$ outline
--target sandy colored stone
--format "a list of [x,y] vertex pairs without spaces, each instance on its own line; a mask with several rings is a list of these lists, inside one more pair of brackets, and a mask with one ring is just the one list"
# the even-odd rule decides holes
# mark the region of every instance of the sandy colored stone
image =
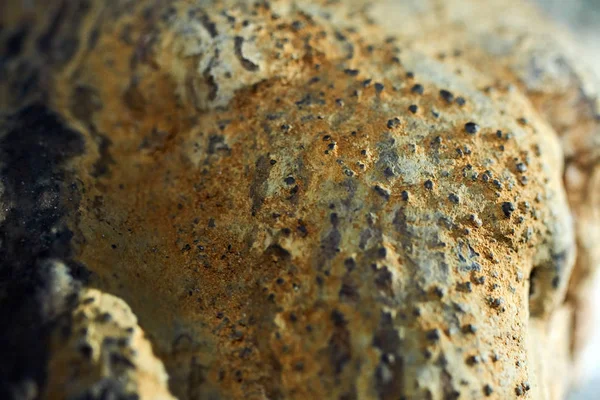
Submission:
[[57,332],[53,342],[51,359],[49,365],[49,383],[45,390],[45,397],[51,399],[80,398],[101,398],[104,393],[109,393],[116,388],[124,398],[132,398],[136,395],[145,399],[168,400],[175,398],[169,393],[167,386],[168,376],[161,361],[154,356],[150,344],[137,324],[137,319],[127,304],[112,295],[102,293],[95,289],[84,289],[78,294],[79,301],[72,314],[73,323],[68,338],[61,332]]
[[[579,68],[577,60],[553,44],[562,34],[521,1],[390,1],[369,6],[363,2],[283,1],[256,3],[237,1],[181,2],[90,2],[87,7],[51,2],[27,11],[13,4],[0,6],[4,32],[16,32],[24,21],[49,21],[33,25],[19,49],[1,65],[10,80],[0,87],[0,103],[6,115],[0,138],[3,151],[18,147],[18,132],[37,132],[50,125],[69,143],[68,157],[40,139],[55,174],[45,180],[60,182],[56,192],[29,175],[24,181],[42,188],[33,195],[18,191],[20,175],[9,173],[0,195],[6,210],[0,216],[4,229],[17,226],[22,214],[36,214],[56,196],[63,211],[41,230],[59,226],[72,232],[67,253],[28,237],[39,259],[58,254],[73,272],[84,266],[90,277],[75,277],[77,301],[56,307],[56,315],[67,315],[66,339],[53,329],[46,385],[39,390],[48,398],[74,397],[100,386],[108,376],[120,382],[112,390],[145,398],[216,399],[396,399],[563,398],[570,384],[580,338],[587,282],[599,262],[599,141],[597,87]],[[116,349],[133,364],[135,369],[116,370],[105,357]],[[132,339],[123,349],[103,340],[128,336],[127,327],[135,327]],[[82,340],[93,349],[91,363],[77,352]],[[116,315],[109,325],[96,320],[106,311]],[[22,159],[10,156],[7,163],[24,168]],[[17,250],[5,252],[13,261]]]

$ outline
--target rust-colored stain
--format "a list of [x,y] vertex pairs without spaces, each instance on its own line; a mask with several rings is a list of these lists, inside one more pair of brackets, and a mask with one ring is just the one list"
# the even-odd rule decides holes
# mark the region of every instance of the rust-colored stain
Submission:
[[[434,12],[423,17],[422,35],[381,22],[385,11],[368,11],[359,2],[291,1],[256,2],[214,1],[205,3],[185,1],[92,2],[82,11],[70,3],[44,6],[63,18],[53,34],[76,43],[64,61],[59,57],[67,51],[54,42],[43,56],[26,40],[29,57],[51,60],[48,66],[35,65],[48,76],[41,84],[49,108],[85,139],[85,151],[67,163],[80,201],[65,217],[72,234],[73,258],[91,273],[72,315],[87,347],[73,339],[54,338],[46,397],[76,396],[103,376],[98,372],[106,362],[124,383],[124,392],[145,398],[352,399],[402,399],[551,398],[553,373],[540,367],[554,357],[567,366],[575,300],[565,301],[574,264],[575,288],[598,259],[594,251],[578,249],[580,228],[572,219],[595,207],[582,193],[591,193],[598,147],[576,146],[599,129],[588,100],[573,97],[578,88],[548,94],[533,90],[519,63],[530,50],[515,47],[496,55],[486,36],[505,38],[489,16],[489,32],[480,33]],[[122,370],[93,354],[108,354],[107,336],[128,337],[138,329],[120,357]],[[100,321],[113,305],[124,309],[122,317]],[[581,102],[569,112],[556,113],[564,102]],[[69,17],[78,20],[77,30],[66,32]],[[16,104],[3,85],[6,108]],[[561,347],[554,356],[543,353],[552,346]],[[438,17],[437,30],[425,22]],[[563,169],[570,172],[580,180],[569,180]],[[586,223],[598,225],[597,213]]]

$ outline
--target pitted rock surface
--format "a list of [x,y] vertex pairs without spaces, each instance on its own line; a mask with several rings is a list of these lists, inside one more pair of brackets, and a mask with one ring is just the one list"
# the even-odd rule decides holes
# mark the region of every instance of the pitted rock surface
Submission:
[[[584,288],[600,258],[593,244],[599,233],[599,122],[594,90],[579,73],[576,60],[546,52],[552,26],[519,2],[485,1],[486,6],[520,10],[518,19],[505,11],[480,16],[469,0],[367,4],[356,1],[117,1],[49,2],[32,10],[12,2],[0,6],[1,73],[9,78],[0,87],[3,115],[0,150],[12,156],[2,160],[1,217],[4,276],[19,272],[45,321],[40,329],[47,341],[44,360],[30,360],[6,382],[15,398],[91,398],[108,393],[118,398],[183,399],[397,399],[562,398],[571,380],[570,371],[576,356]],[[38,230],[46,236],[60,231],[69,233],[45,241],[26,264],[15,261],[23,239],[11,234],[19,223],[46,215],[54,216]],[[40,263],[59,260],[70,285],[37,285]],[[11,161],[21,173],[29,165],[48,170],[23,179],[7,168]],[[59,135],[49,144],[39,137],[46,125]],[[61,304],[46,313],[41,304],[57,297]],[[34,194],[19,189],[20,180],[37,190]],[[537,26],[519,23],[529,15]],[[40,146],[23,146],[32,136]],[[41,157],[51,163],[28,164]]]

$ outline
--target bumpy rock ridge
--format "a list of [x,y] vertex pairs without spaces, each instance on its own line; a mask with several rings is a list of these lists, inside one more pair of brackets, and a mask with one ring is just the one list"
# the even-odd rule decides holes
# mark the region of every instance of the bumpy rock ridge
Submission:
[[[565,58],[566,73],[548,74],[544,62],[531,77],[528,59],[544,53],[543,41],[499,12],[487,25],[467,23],[480,17],[459,2],[403,2],[394,13],[352,2],[186,2],[114,2],[50,3],[29,12],[5,4],[2,39],[8,45],[1,69],[12,79],[2,86],[2,105],[11,120],[22,120],[21,104],[39,100],[52,110],[33,109],[54,116],[85,140],[85,153],[69,153],[71,182],[63,182],[78,193],[69,213],[51,223],[69,223],[69,252],[40,252],[39,257],[69,258],[72,272],[85,265],[91,274],[85,284],[121,298],[131,307],[169,374],[169,388],[177,398],[514,398],[560,398],[569,381],[570,343],[575,333],[573,308],[598,257],[589,242],[598,228],[597,205],[598,135],[597,106],[572,63]],[[65,389],[63,372],[79,366],[55,360],[79,359],[79,350],[56,339],[49,355],[51,371],[41,392],[50,397],[62,390],[74,396],[79,383]],[[125,396],[153,384],[164,390],[162,371],[151,376],[134,373],[113,388],[93,373],[84,384]],[[76,315],[80,302],[71,300],[59,309],[66,315]],[[64,329],[74,336],[80,322],[67,318]],[[386,25],[386,15],[418,22]],[[49,21],[26,32],[24,20]],[[160,364],[144,344],[149,367]],[[109,368],[105,378],[119,375]]]
[[173,399],[167,388],[167,375],[162,363],[153,356],[150,344],[144,337],[135,317],[128,306],[121,300],[93,289],[84,289],[79,294],[80,300],[73,311],[71,333],[67,339],[57,331],[52,344],[48,384],[45,390],[46,397],[58,399],[73,398],[101,398],[117,391],[120,397],[133,399],[138,397],[147,399],[168,400]]

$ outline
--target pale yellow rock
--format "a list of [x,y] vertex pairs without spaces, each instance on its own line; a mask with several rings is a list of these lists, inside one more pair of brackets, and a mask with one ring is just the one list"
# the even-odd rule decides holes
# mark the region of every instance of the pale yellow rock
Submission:
[[[182,1],[93,3],[81,29],[61,33],[80,42],[70,60],[42,68],[51,78],[46,89],[51,108],[86,139],[85,152],[69,162],[81,200],[67,218],[73,230],[73,259],[89,268],[92,302],[75,307],[72,338],[54,340],[47,395],[76,396],[106,377],[120,377],[123,391],[145,398],[170,395],[165,383],[177,398],[288,399],[561,399],[568,390],[574,374],[588,280],[599,264],[600,201],[597,88],[553,39],[560,33],[531,6],[519,1],[306,1],[282,0],[264,3],[229,0],[198,2]],[[124,350],[137,369],[116,370],[104,355],[116,348],[102,345],[106,337],[122,335],[134,325],[133,341]],[[76,330],[88,326],[91,364],[82,363]],[[114,324],[101,324],[96,317],[114,308]],[[152,343],[143,339],[135,317]]]
[[168,376],[162,363],[153,353],[151,344],[145,336],[129,306],[119,298],[95,289],[84,289],[79,294],[79,301],[70,317],[72,321],[68,334],[56,332],[52,345],[50,362],[48,366],[49,375],[44,397],[48,399],[70,399],[83,398],[85,394],[92,397],[99,396],[108,387],[122,385],[122,396],[137,395],[140,399],[157,400],[174,400],[167,386]]

